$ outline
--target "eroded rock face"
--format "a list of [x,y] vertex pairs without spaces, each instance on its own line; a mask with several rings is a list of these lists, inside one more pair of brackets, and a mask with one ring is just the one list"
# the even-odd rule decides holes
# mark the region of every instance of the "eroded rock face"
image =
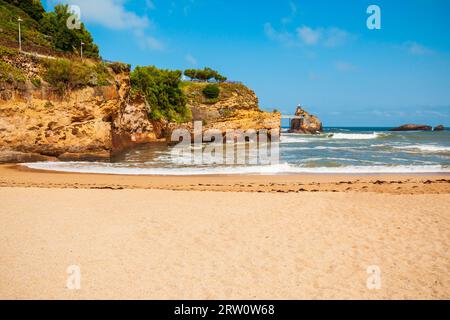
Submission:
[[115,155],[135,146],[139,144],[154,142],[160,142],[164,141],[165,135],[164,129],[167,124],[162,121],[153,121],[148,118],[148,106],[144,98],[139,97],[130,98],[130,90],[128,77],[121,80],[122,85],[119,92],[121,99],[117,112],[112,122],[112,143],[111,154]]
[[219,98],[211,100],[204,97],[202,91],[206,84],[198,83],[192,83],[184,89],[188,100],[187,104],[192,113],[193,121],[202,121],[203,125],[203,131],[213,129],[221,131],[224,136],[227,130],[240,130],[244,131],[249,130],[260,130],[265,129],[270,131],[274,129],[279,130],[281,125],[281,115],[278,113],[272,113],[264,112],[259,109],[258,99],[255,93],[247,87],[241,84],[233,83],[222,83],[217,85],[221,88]]
[[0,99],[0,147],[22,152],[34,153],[56,157],[66,153],[106,152],[111,149],[111,119],[116,111],[119,104],[119,97],[114,87],[97,87],[74,91],[65,99],[55,100],[50,96],[46,96],[39,92],[28,92],[24,95],[14,94],[14,98],[6,101]]
[[390,131],[430,131],[433,129],[432,127],[427,125],[413,124],[408,124],[395,128],[391,129]]
[[[2,162],[9,162],[12,156],[9,152],[17,152],[52,157],[64,161],[109,161],[111,155],[115,150],[112,137],[119,137],[122,144],[116,145],[119,151],[131,144],[157,140],[155,126],[148,120],[146,106],[142,102],[130,101],[129,96],[130,88],[128,71],[116,74],[111,70],[116,83],[105,86],[93,86],[68,92],[62,97],[54,92],[50,86],[43,81],[39,88],[35,87],[30,80],[42,74],[41,65],[35,58],[22,55],[5,57],[5,62],[21,70],[27,79],[24,83],[10,82],[0,82],[0,151],[4,156]],[[22,158],[43,160],[47,158],[23,156]]]
[[[35,58],[19,55],[15,61],[11,56],[7,62],[23,71],[27,79],[25,82],[17,83],[0,82],[0,162],[65,161],[109,161],[112,156],[136,145],[151,142],[165,142],[170,139],[171,132],[178,128],[193,129],[192,123],[179,124],[150,120],[148,116],[148,106],[143,98],[138,96],[131,98],[129,72],[114,73],[114,84],[106,86],[93,86],[68,92],[64,97],[57,95],[45,81],[37,88],[30,80],[42,73]],[[259,110],[257,97],[253,91],[240,84],[221,84],[221,95],[216,101],[204,101],[199,86],[188,92],[188,103],[195,120],[203,121],[205,130],[212,128],[221,130],[224,134],[227,129],[280,129],[280,114],[263,112]]]
[[323,126],[321,121],[315,116],[310,114],[300,107],[298,107],[296,111],[295,116],[300,118],[291,120],[291,125],[289,133],[310,134],[315,134],[323,132]]

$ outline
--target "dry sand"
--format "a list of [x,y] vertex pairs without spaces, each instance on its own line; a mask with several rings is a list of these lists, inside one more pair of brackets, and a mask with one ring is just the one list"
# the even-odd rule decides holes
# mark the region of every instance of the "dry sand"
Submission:
[[[448,176],[371,176],[209,177],[133,177],[65,174],[19,171],[10,166],[0,166],[0,299],[86,299],[90,298],[109,299],[320,299],[450,299],[450,196]],[[67,269],[71,264],[81,267],[81,290],[66,289]],[[381,290],[367,289],[367,266],[378,265],[381,270]],[[150,190],[170,188],[195,191]],[[203,191],[217,190],[230,192]]]

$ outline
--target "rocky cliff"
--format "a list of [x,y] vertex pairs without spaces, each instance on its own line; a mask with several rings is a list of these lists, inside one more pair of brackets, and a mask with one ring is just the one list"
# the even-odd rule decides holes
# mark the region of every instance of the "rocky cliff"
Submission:
[[202,91],[207,84],[203,83],[189,82],[184,84],[183,88],[188,99],[188,105],[192,113],[193,121],[203,121],[203,130],[215,129],[221,130],[224,135],[226,130],[247,130],[252,129],[256,130],[265,129],[270,130],[275,129],[279,129],[281,124],[281,114],[264,112],[259,109],[259,102],[255,93],[247,87],[239,83],[219,83],[220,92],[218,97],[214,99],[209,99],[205,97]]
[[[101,66],[96,62],[88,62],[93,71],[88,82],[83,86],[70,88],[62,96],[55,86],[46,81],[45,72],[45,61],[39,58],[15,52],[8,49],[2,53],[0,64],[0,162],[49,161],[64,160],[109,161],[111,156],[137,144],[152,142],[164,142],[172,130],[181,126],[192,128],[191,124],[179,124],[150,120],[148,116],[148,105],[142,97],[130,95],[129,69],[116,65]],[[258,99],[254,93],[243,85],[221,84],[221,95],[214,101],[204,101],[197,95],[201,84],[185,86],[188,102],[195,119],[203,120],[206,129],[215,128],[225,131],[227,129],[243,129],[280,128],[280,115],[261,112],[258,107]],[[95,72],[104,67],[101,74]]]
[[109,160],[111,155],[135,144],[160,140],[163,136],[160,124],[148,119],[146,105],[143,99],[130,99],[129,69],[120,64],[109,64],[104,72],[110,77],[107,81],[99,82],[99,75],[95,71],[100,66],[98,62],[85,62],[92,67],[92,78],[84,87],[69,89],[62,96],[55,86],[45,81],[45,59],[17,53],[9,49],[3,49],[4,53],[1,58],[0,105],[0,162],[13,162],[51,160]]

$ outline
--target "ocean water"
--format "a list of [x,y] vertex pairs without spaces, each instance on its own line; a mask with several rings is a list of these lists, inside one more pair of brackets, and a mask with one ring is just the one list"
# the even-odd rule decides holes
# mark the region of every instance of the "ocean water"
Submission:
[[173,148],[159,145],[145,145],[124,154],[117,158],[111,163],[96,163],[78,162],[56,163],[42,163],[24,164],[30,168],[71,172],[88,172],[138,175],[143,174],[168,175],[239,174],[332,173],[450,173],[450,131],[436,132],[389,132],[387,128],[326,128],[322,135],[310,135],[288,134],[285,129],[280,136],[279,163],[265,165],[259,164],[232,165],[218,164],[195,164],[190,162],[190,154],[174,155]]

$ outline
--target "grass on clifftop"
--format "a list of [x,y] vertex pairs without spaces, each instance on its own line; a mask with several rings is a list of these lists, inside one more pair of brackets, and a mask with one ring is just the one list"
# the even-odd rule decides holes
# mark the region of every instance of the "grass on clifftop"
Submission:
[[[229,98],[234,94],[239,94],[250,91],[244,84],[238,83],[217,83],[199,82],[185,81],[181,83],[181,87],[183,91],[189,99],[191,101],[197,104],[212,104],[216,103],[221,100]],[[217,86],[219,89],[219,94],[215,98],[211,98],[211,96],[205,96],[204,90],[211,85]]]
[[69,90],[82,88],[88,86],[100,86],[111,85],[114,79],[107,67],[105,63],[88,61],[84,62],[66,59],[57,59],[55,60],[47,59],[44,61],[45,71],[43,77],[46,82],[48,82],[61,96]]
[[[11,65],[4,61],[0,60],[0,82],[7,82],[12,83],[16,82],[23,83],[26,81],[26,77],[23,71],[15,66]],[[12,57],[18,54],[18,50],[11,49],[6,47],[0,46],[0,57],[4,58],[8,57]]]
[[27,80],[25,76],[21,70],[3,61],[0,61],[0,82],[4,82],[15,83],[13,82],[23,83]]

